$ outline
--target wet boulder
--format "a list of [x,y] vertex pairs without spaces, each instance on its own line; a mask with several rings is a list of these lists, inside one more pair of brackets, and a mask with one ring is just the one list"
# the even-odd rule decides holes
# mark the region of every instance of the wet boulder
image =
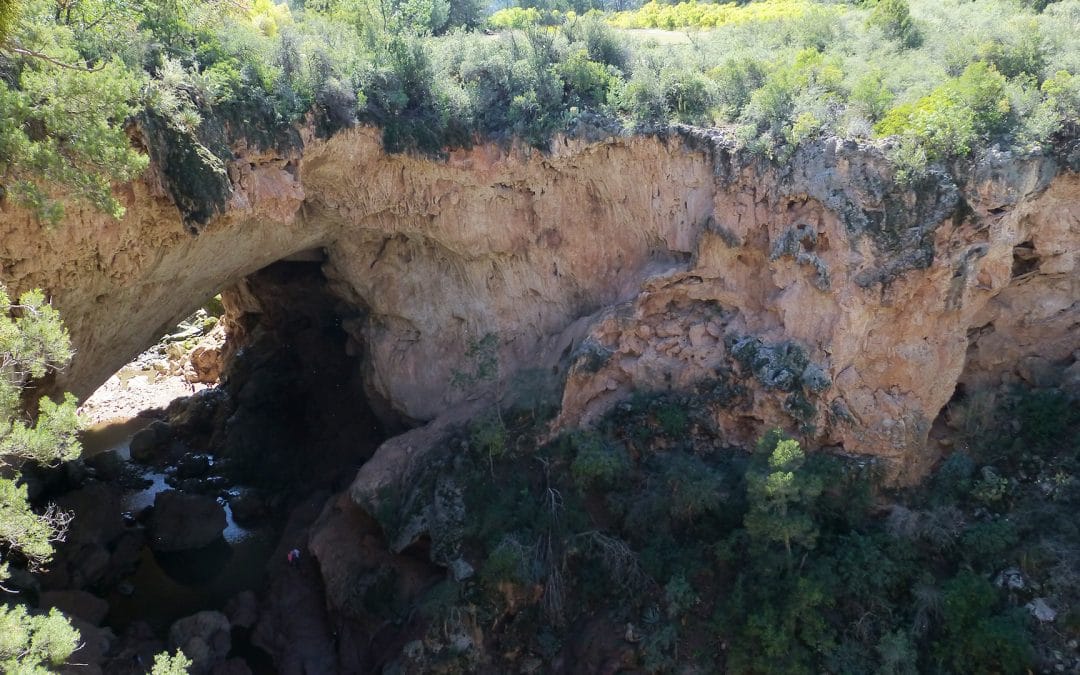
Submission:
[[211,458],[205,454],[188,452],[183,455],[176,464],[176,476],[181,479],[196,478],[201,477],[207,474],[212,464]]
[[106,481],[115,481],[121,478],[125,469],[125,461],[116,450],[110,450],[85,458],[84,461],[86,466],[93,470],[94,474],[99,480]]
[[235,489],[226,494],[235,521],[239,524],[244,525],[253,524],[264,518],[268,513],[268,508],[264,499],[255,491],[248,489]]
[[226,526],[226,517],[224,509],[213,497],[168,490],[156,495],[150,527],[150,545],[153,550],[161,552],[180,551],[205,547],[220,538]]
[[209,476],[201,478],[189,478],[181,480],[174,479],[168,482],[179,490],[190,493],[206,494],[217,495],[221,493],[228,487],[229,483],[228,479],[222,476]]
[[168,447],[171,437],[171,428],[168,423],[161,421],[155,421],[146,428],[136,433],[132,438],[129,444],[131,458],[136,461],[146,463],[152,462],[159,458]]

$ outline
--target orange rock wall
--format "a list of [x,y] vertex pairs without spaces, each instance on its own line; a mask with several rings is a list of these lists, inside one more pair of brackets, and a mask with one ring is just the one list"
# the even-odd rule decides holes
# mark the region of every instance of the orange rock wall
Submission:
[[[794,420],[777,390],[745,376],[746,397],[716,421],[738,441],[778,424],[815,442],[883,457],[899,481],[919,478],[935,457],[925,448],[929,426],[960,383],[979,387],[1016,379],[1044,381],[1069,374],[1078,348],[1080,177],[1058,171],[1047,159],[1017,160],[973,175],[959,189],[969,209],[948,213],[932,230],[934,260],[867,282],[893,255],[855,227],[833,197],[862,185],[893,180],[880,151],[871,147],[845,148],[830,140],[779,168],[750,160],[721,171],[713,153],[678,136],[555,141],[550,153],[482,144],[440,160],[382,153],[378,130],[358,127],[322,141],[305,136],[305,147],[287,156],[242,151],[228,169],[234,190],[225,213],[191,236],[154,174],[121,190],[128,211],[121,221],[72,205],[63,224],[49,230],[9,204],[0,209],[0,279],[14,290],[45,287],[68,322],[78,356],[57,384],[83,396],[206,299],[265,265],[305,250],[324,249],[324,270],[335,293],[358,310],[346,327],[363,359],[367,388],[405,416],[418,421],[434,420],[466,394],[447,385],[454,371],[465,368],[468,343],[490,333],[498,336],[504,389],[525,368],[551,369],[590,345],[603,353],[602,363],[570,368],[559,425],[587,423],[634,389],[691,388],[731,365],[733,339],[750,336],[767,345],[794,342],[827,377],[830,386],[812,396],[813,418]],[[847,198],[865,213],[888,212],[865,189]],[[789,254],[777,255],[778,246],[797,233]]]

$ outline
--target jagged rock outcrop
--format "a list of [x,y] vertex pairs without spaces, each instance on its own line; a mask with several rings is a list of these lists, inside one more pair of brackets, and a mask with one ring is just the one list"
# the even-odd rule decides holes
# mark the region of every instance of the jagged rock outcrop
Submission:
[[[468,367],[468,346],[489,333],[497,336],[501,391],[510,391],[520,374],[570,364],[558,425],[585,424],[633,389],[718,386],[730,395],[716,422],[736,440],[748,440],[769,426],[781,426],[813,443],[883,457],[897,481],[917,480],[935,456],[924,448],[931,423],[961,382],[971,387],[1022,378],[1040,384],[1076,376],[1080,287],[1080,179],[1047,157],[1015,158],[994,152],[953,177],[934,174],[914,186],[898,185],[880,147],[831,139],[804,146],[782,167],[749,157],[722,134],[680,128],[664,136],[622,137],[592,142],[561,137],[548,153],[487,145],[450,152],[444,160],[383,153],[376,129],[356,128],[319,141],[306,131],[288,153],[234,146],[221,214],[196,227],[191,204],[175,205],[177,172],[156,167],[144,181],[121,187],[128,213],[119,221],[73,206],[64,224],[49,231],[9,204],[0,211],[0,279],[13,288],[45,287],[70,326],[78,358],[56,384],[84,395],[219,289],[230,288],[228,324],[238,327],[240,312],[260,312],[259,297],[244,292],[244,277],[290,255],[318,261],[341,305],[351,352],[361,356],[364,386],[372,397],[407,420],[433,421],[467,394],[448,385],[454,372]],[[387,444],[365,468],[361,483],[370,488],[406,459],[400,442]]]

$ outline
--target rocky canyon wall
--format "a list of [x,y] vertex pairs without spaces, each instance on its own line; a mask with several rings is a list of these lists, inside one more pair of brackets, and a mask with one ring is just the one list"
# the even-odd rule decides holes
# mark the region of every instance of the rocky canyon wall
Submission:
[[[498,343],[500,391],[510,391],[524,371],[567,372],[558,427],[586,423],[635,390],[672,389],[715,401],[715,423],[737,442],[779,425],[811,443],[882,457],[897,481],[917,480],[935,457],[925,446],[931,423],[956,390],[1023,379],[1038,385],[1080,380],[1075,352],[1080,348],[1080,178],[1047,157],[1022,159],[990,154],[952,177],[935,174],[912,186],[898,185],[880,147],[828,139],[805,147],[781,164],[751,159],[720,133],[678,128],[665,135],[555,141],[549,153],[487,145],[451,152],[443,160],[383,153],[377,129],[355,128],[321,140],[307,134],[293,152],[254,151],[238,145],[227,171],[227,199],[204,225],[186,221],[160,164],[141,182],[121,187],[128,213],[120,220],[72,206],[63,224],[48,230],[10,204],[0,210],[0,279],[12,289],[46,288],[68,323],[78,356],[56,384],[83,396],[208,297],[272,262],[317,248],[330,289],[348,309],[342,316],[371,397],[415,423],[435,420],[470,393],[448,385],[455,371],[468,368],[468,345],[490,334]],[[392,474],[412,437],[389,442],[361,472],[360,490],[373,490]]]

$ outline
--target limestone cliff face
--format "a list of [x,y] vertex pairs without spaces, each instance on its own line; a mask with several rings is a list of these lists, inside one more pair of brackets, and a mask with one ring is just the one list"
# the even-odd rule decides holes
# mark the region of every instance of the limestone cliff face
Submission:
[[[320,141],[308,135],[290,154],[234,149],[225,208],[202,227],[183,220],[159,168],[141,182],[123,187],[128,214],[119,222],[88,210],[69,212],[65,223],[49,231],[7,204],[0,213],[0,279],[15,289],[47,288],[69,325],[79,356],[57,384],[85,396],[134,354],[214,293],[232,286],[232,314],[260,309],[239,284],[245,276],[279,259],[318,249],[332,290],[344,302],[344,325],[362,359],[365,385],[373,397],[413,421],[435,420],[465,395],[447,384],[455,370],[467,368],[468,343],[491,333],[498,338],[502,391],[509,391],[525,370],[569,368],[558,425],[587,423],[633,390],[669,388],[711,398],[717,425],[738,441],[778,425],[810,441],[886,458],[896,480],[916,480],[935,457],[925,446],[931,423],[960,383],[973,387],[1021,378],[1040,384],[1078,378],[1075,353],[1080,347],[1080,179],[1046,158],[1019,159],[992,155],[977,163],[960,185],[941,175],[912,187],[897,185],[879,148],[829,140],[801,150],[781,167],[738,154],[723,136],[683,128],[664,136],[617,138],[594,142],[560,138],[548,153],[483,145],[438,160],[382,153],[378,131],[359,127]],[[386,444],[359,481],[371,489],[391,473],[409,439]]]

